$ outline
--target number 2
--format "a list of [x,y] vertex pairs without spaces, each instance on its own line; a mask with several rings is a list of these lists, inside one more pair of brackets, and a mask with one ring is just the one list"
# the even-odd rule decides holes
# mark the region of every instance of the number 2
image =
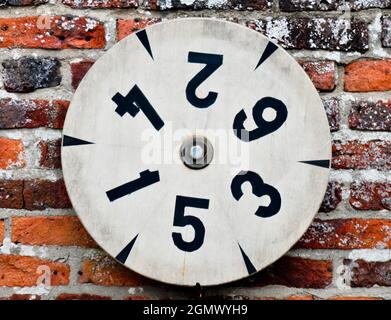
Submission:
[[209,92],[205,98],[201,98],[197,97],[196,92],[197,88],[213,73],[223,64],[223,55],[213,54],[194,52],[189,52],[188,58],[188,62],[193,63],[197,63],[206,64],[206,66],[196,75],[190,81],[187,86],[186,91],[187,100],[195,107],[200,108],[206,108],[210,106],[215,103],[218,95],[216,92]]

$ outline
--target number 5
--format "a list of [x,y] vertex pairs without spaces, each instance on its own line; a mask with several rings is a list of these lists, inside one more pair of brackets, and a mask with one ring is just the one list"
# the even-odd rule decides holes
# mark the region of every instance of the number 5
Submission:
[[191,197],[177,196],[176,199],[174,219],[173,225],[177,227],[184,227],[188,225],[192,226],[194,230],[195,235],[193,240],[189,242],[185,241],[180,233],[173,232],[172,237],[175,245],[181,250],[189,252],[192,252],[199,249],[202,245],[204,241],[205,235],[205,228],[203,224],[200,219],[194,216],[189,215],[185,216],[185,207],[191,207],[205,209],[209,209],[209,199],[193,198]]

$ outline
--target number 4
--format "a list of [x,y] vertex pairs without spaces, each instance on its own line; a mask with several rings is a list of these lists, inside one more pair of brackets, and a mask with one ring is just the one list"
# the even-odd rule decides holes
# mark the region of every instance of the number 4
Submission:
[[125,113],[129,113],[134,118],[138,113],[141,110],[149,120],[157,131],[158,131],[164,126],[164,122],[159,116],[151,104],[136,84],[124,98],[120,93],[116,93],[112,98],[113,102],[117,104],[116,112],[122,117]]

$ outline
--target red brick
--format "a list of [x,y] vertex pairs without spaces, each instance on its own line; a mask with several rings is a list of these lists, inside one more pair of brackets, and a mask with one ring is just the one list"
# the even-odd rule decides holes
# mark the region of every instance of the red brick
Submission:
[[339,203],[341,202],[342,198],[342,192],[341,185],[337,182],[329,182],[328,185],[324,199],[322,203],[319,211],[322,212],[330,212],[336,209]]
[[18,300],[22,301],[27,300],[41,300],[41,298],[39,295],[23,294],[12,294],[11,296],[7,297],[0,297],[0,300]]
[[345,69],[345,91],[354,92],[386,91],[391,90],[391,60],[371,60],[369,61],[358,61],[350,63]]
[[137,8],[139,4],[139,0],[110,0],[106,1],[96,0],[62,0],[62,3],[73,8]]
[[23,192],[24,184],[22,180],[0,180],[0,208],[21,209],[23,208]]
[[46,180],[29,180],[24,182],[24,196],[25,208],[28,210],[42,210],[46,208],[71,208],[71,204],[67,194],[63,180],[52,181]]
[[352,249],[391,248],[391,220],[379,219],[361,219],[353,218],[351,219],[315,220],[304,235],[296,245],[296,248],[317,249],[332,249],[347,250]]
[[332,148],[333,150],[332,167],[335,169],[364,169],[391,170],[391,143],[387,141],[374,140],[364,143],[357,141],[350,141],[343,143],[335,141]]
[[331,284],[332,280],[332,262],[327,260],[319,260],[305,259],[297,257],[289,257],[285,256],[265,269],[249,278],[237,282],[236,284],[243,287],[250,286],[282,285],[287,287],[308,288],[324,288]]
[[61,167],[61,139],[56,139],[58,140],[42,141],[39,143],[39,147],[41,152],[40,165],[42,167],[50,169],[57,169]]
[[117,40],[119,41],[126,37],[127,36],[139,30],[147,27],[148,26],[161,21],[161,19],[157,18],[137,18],[133,19],[128,19],[126,20],[122,19],[118,19],[117,22]]
[[101,257],[91,260],[85,260],[82,265],[82,268],[80,272],[79,283],[90,283],[105,286],[121,286],[136,287],[150,284],[152,281],[128,269],[109,257]]
[[349,115],[349,125],[351,129],[373,131],[391,131],[391,100],[386,101],[379,101],[375,103],[363,101],[353,104],[351,111]]
[[33,17],[7,18],[0,19],[0,48],[10,48],[14,47],[27,48],[59,49],[72,48],[81,48],[85,49],[94,48],[104,48],[105,44],[105,32],[103,24],[93,19],[84,17],[60,16],[38,16]]
[[317,89],[321,91],[333,91],[336,85],[336,66],[335,62],[329,61],[298,61],[311,79]]
[[77,217],[73,216],[53,216],[35,217],[12,217],[12,242],[30,245],[49,245],[70,246],[93,247],[97,247],[97,245],[84,228]]
[[364,260],[358,260],[354,261],[346,259],[344,262],[345,265],[349,267],[351,276],[350,283],[350,287],[364,287],[368,288],[376,285],[379,286],[391,286],[391,261],[379,262],[368,262]]
[[63,263],[54,262],[33,257],[10,255],[0,255],[0,286],[16,287],[35,286],[37,285],[37,281],[43,274],[38,268],[42,266],[46,266],[50,268],[51,274],[51,286],[68,285],[70,270],[69,266]]
[[56,100],[51,102],[44,100],[16,100],[8,98],[0,99],[0,129],[32,128],[42,127],[57,128],[62,128],[69,102],[69,101]]
[[351,185],[350,196],[349,201],[352,207],[358,210],[391,210],[391,183],[380,183],[360,182],[356,182]]
[[4,235],[4,220],[0,220],[0,247],[3,243]]
[[0,169],[8,169],[24,167],[25,165],[25,148],[23,143],[21,140],[11,139],[0,137]]
[[57,300],[111,300],[111,297],[105,296],[94,295],[88,294],[72,294],[62,293],[64,294],[60,294],[56,299]]
[[73,62],[71,63],[72,83],[72,87],[76,90],[78,86],[85,75],[89,70],[94,63],[94,61],[90,60],[82,60],[84,61]]

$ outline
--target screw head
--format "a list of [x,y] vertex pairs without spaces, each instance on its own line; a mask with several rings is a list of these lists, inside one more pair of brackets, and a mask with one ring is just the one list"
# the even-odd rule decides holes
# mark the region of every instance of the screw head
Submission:
[[192,169],[200,169],[204,168],[209,165],[213,158],[213,152],[214,154],[213,148],[211,144],[206,137],[198,136],[192,136],[185,139],[182,144],[180,150],[180,156],[184,164],[188,167]]

